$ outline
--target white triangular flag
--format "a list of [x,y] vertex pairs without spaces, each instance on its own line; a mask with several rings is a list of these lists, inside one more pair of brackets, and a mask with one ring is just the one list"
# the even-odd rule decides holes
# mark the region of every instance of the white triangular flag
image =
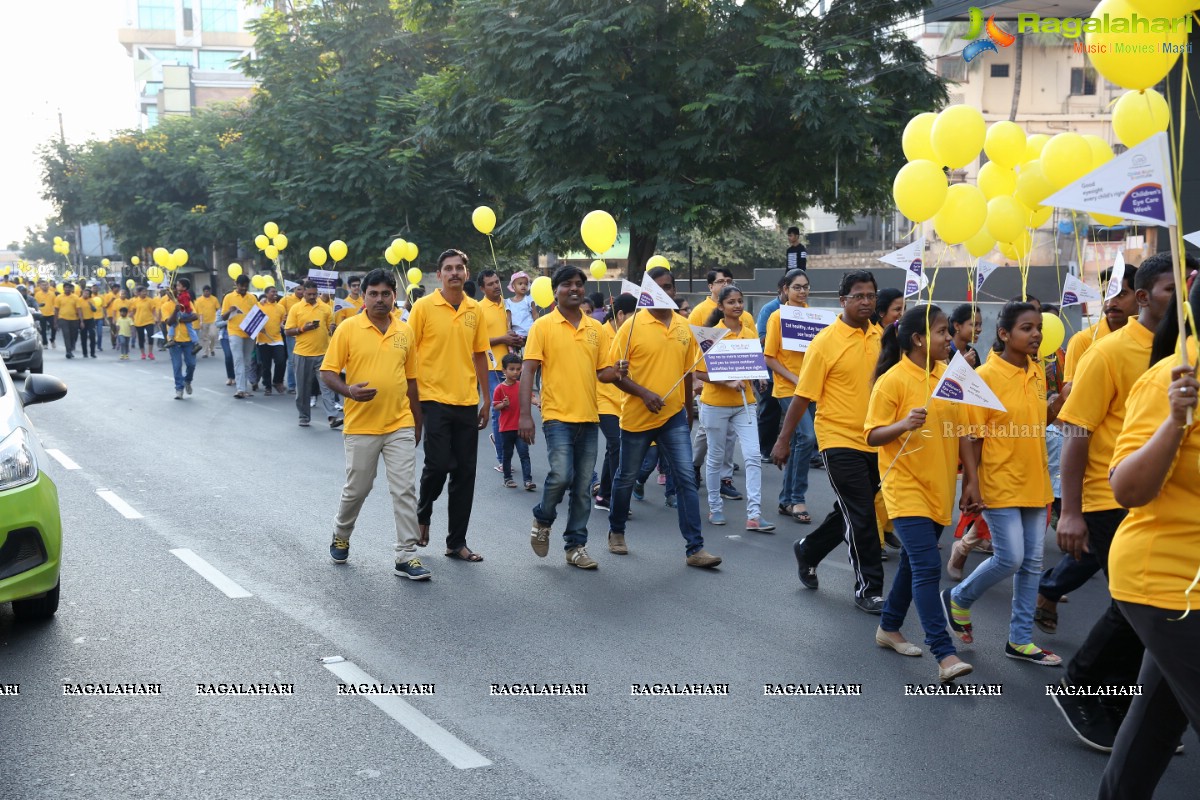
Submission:
[[906,277],[904,292],[904,297],[907,298],[918,294],[929,285],[928,279],[922,271],[919,276],[911,272]]
[[715,344],[720,341],[731,332],[726,328],[695,326],[697,325],[690,325],[691,332],[697,343],[702,353],[706,353]]
[[1007,411],[996,395],[987,384],[966,361],[960,352],[956,352],[945,372],[933,391],[932,397],[1002,411]]
[[291,292],[300,285],[299,283],[285,279],[284,284],[285,292]]
[[905,246],[886,255],[878,260],[886,264],[906,270],[915,276],[923,274],[923,257],[925,246],[925,237],[918,237],[917,239]]
[[637,308],[664,309],[678,310],[678,306],[654,280],[650,278],[648,274],[644,274],[641,284]]
[[257,336],[267,322],[267,318],[261,307],[255,305],[250,311],[246,313],[240,323],[239,328],[246,333],[248,337],[253,338]]
[[980,260],[976,269],[975,286],[975,291],[979,292],[987,279],[999,266],[991,262]]
[[352,308],[353,304],[342,298],[334,298],[333,309],[335,313],[347,308]]
[[638,286],[632,282],[622,278],[621,283],[621,288],[620,295],[629,294],[634,296],[635,298],[640,296],[640,291]]
[[1060,307],[1065,307],[1093,302],[1099,302],[1103,299],[1099,289],[1084,282],[1074,275],[1069,274],[1065,277],[1063,291],[1061,297]]
[[1115,258],[1105,296],[1106,301],[1112,300],[1120,294],[1123,288],[1126,266],[1122,252],[1118,250]]
[[1184,240],[1196,246],[1196,247],[1200,247],[1200,231],[1197,231],[1190,234],[1187,234],[1182,237]]
[[1112,215],[1150,224],[1177,225],[1167,133],[1163,132],[1150,137],[1140,144],[1115,157],[1042,201],[1044,205],[1092,213]]

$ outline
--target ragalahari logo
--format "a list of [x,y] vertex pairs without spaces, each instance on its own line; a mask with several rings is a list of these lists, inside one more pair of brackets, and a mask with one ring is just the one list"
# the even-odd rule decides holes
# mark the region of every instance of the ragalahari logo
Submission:
[[[1016,37],[999,27],[995,20],[995,15],[990,16],[985,25],[982,11],[976,7],[969,7],[970,25],[966,38],[973,40],[963,49],[962,54],[965,61],[970,62],[985,51],[998,52],[997,45],[1001,47],[1007,47],[1015,43]],[[980,34],[986,30],[987,39],[979,39]]]

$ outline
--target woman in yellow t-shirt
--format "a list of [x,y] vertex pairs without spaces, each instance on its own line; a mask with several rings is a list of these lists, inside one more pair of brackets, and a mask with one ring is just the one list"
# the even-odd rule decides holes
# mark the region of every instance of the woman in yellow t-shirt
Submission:
[[[814,428],[815,408],[811,405],[800,419],[792,438],[789,458],[785,467],[779,498],[779,511],[804,524],[811,524],[812,520],[806,506],[806,497],[811,459],[817,446]],[[783,348],[782,315],[778,309],[770,315],[765,327],[764,353],[767,365],[775,374],[772,396],[778,401],[785,416],[790,406],[804,357],[804,352]],[[797,269],[786,273],[784,287],[786,293],[784,306],[798,308],[806,307],[810,289],[810,281],[805,271]]]
[[[1200,591],[1194,582],[1200,562],[1200,414],[1196,414],[1199,388],[1194,367],[1182,367],[1176,354],[1161,359],[1135,382],[1127,401],[1124,426],[1116,441],[1109,480],[1117,502],[1130,509],[1114,538],[1108,558],[1111,596],[1146,648],[1138,680],[1141,688],[1121,726],[1101,782],[1100,798],[1142,796],[1159,781],[1188,724],[1200,731]],[[1170,353],[1178,340],[1176,316],[1167,316],[1155,337],[1154,356]],[[1200,309],[1200,282],[1195,281],[1189,296],[1192,309]],[[1189,364],[1197,365],[1197,341],[1194,330],[1189,340]]]
[[936,305],[910,308],[897,323],[886,327],[864,426],[867,444],[880,448],[881,494],[902,546],[898,572],[884,606],[875,637],[876,644],[908,656],[921,656],[921,649],[907,641],[899,630],[910,605],[915,603],[927,645],[939,664],[938,679],[945,683],[970,673],[973,667],[959,658],[947,627],[938,592],[941,569],[938,539],[952,517],[960,457],[966,465],[961,505],[964,510],[979,510],[979,490],[965,424],[967,418],[963,405],[930,396],[946,369],[944,364],[951,342],[947,317]]
[[[696,366],[694,375],[704,383],[700,400],[700,420],[708,441],[705,469],[710,510],[709,521],[715,525],[724,525],[723,498],[720,492],[722,466],[725,461],[725,449],[731,431],[740,440],[746,477],[746,531],[771,532],[776,527],[761,518],[761,460],[757,431],[756,400],[748,380],[713,381],[709,379],[706,362],[702,359]],[[757,339],[757,332],[749,325],[743,324],[744,298],[740,289],[732,285],[722,289],[718,296],[716,307],[704,322],[705,327],[723,327],[731,330],[726,339]]]
[[1014,300],[1005,305],[999,315],[994,353],[976,372],[997,397],[1004,410],[970,406],[972,445],[971,462],[977,463],[984,518],[992,534],[993,555],[978,566],[960,585],[942,594],[944,608],[952,630],[965,644],[974,641],[969,608],[990,588],[1009,577],[1013,578],[1012,607],[1005,656],[1045,666],[1061,666],[1061,657],[1032,643],[1032,625],[1042,564],[1047,507],[1052,498],[1044,427],[1055,419],[1063,399],[1057,398],[1048,406],[1044,370],[1035,358],[1042,340],[1042,317],[1034,305]]

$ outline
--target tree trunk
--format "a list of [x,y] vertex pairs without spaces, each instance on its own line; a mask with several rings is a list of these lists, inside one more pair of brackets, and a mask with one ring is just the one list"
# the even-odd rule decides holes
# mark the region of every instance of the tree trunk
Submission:
[[657,243],[657,233],[643,233],[635,226],[631,225],[630,234],[630,241],[627,271],[627,280],[640,284],[644,271],[646,262],[653,256]]
[[1015,61],[1014,68],[1012,101],[1010,110],[1009,121],[1015,121],[1017,116],[1023,77],[1023,58],[1024,44],[1025,40],[1023,36],[1018,36],[1015,45],[1014,57]]

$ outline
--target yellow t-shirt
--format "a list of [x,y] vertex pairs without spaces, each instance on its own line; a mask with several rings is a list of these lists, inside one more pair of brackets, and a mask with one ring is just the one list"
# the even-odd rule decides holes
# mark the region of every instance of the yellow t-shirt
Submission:
[[111,319],[116,316],[116,312],[113,310],[114,306],[113,304],[119,299],[119,295],[114,291],[109,291],[102,296],[104,312],[107,317]]
[[871,327],[864,329],[850,326],[839,316],[835,322],[818,333],[811,342],[805,356],[794,395],[804,397],[817,404],[815,430],[819,449],[846,448],[867,452],[875,452],[866,442],[863,427],[869,401],[874,371],[881,347],[878,329]]
[[1030,359],[1026,370],[1014,367],[997,354],[978,368],[977,373],[988,384],[1006,411],[970,406],[969,411],[972,435],[983,439],[979,481],[983,503],[993,508],[1046,506],[1053,500],[1049,471],[1045,432],[1047,412],[1045,376],[1042,366]]
[[220,306],[220,302],[217,297],[211,295],[207,296],[201,295],[193,300],[193,306],[195,311],[199,316],[199,320],[200,324],[205,325],[215,323]]
[[[222,316],[231,309],[237,309],[237,312],[231,315],[228,320],[228,333],[230,337],[249,338],[245,332],[241,330],[240,325],[244,317],[258,302],[254,295],[247,291],[245,295],[240,295],[236,290],[228,293],[223,300],[221,308]],[[306,355],[318,355],[321,353],[312,353]]]
[[322,323],[315,329],[301,332],[294,339],[293,354],[304,356],[318,356],[326,354],[330,340],[330,328],[332,324],[332,311],[329,305],[318,302],[311,305],[305,301],[293,306],[286,319],[284,327],[288,329],[300,328],[314,320]]
[[403,427],[413,427],[415,423],[408,397],[408,380],[416,378],[417,362],[415,355],[413,330],[394,313],[386,333],[380,331],[366,314],[360,314],[338,326],[333,335],[320,370],[337,373],[345,369],[347,385],[366,383],[377,391],[376,397],[366,402],[357,402],[347,397],[344,401],[345,415],[344,434],[380,435],[391,433]]
[[154,302],[152,298],[146,297],[136,297],[129,301],[131,311],[133,318],[133,323],[135,327],[142,327],[154,324]]
[[662,398],[665,406],[656,414],[651,413],[640,398],[625,393],[622,405],[620,425],[623,430],[638,432],[659,428],[682,410],[685,397],[684,376],[693,370],[700,353],[687,321],[680,315],[672,312],[666,325],[648,311],[635,314],[624,323],[612,339],[609,356],[613,362],[626,358],[627,347],[631,380]]
[[291,309],[296,303],[303,302],[302,298],[293,293],[284,296],[278,301],[284,310],[286,320],[286,315],[290,314]]
[[[695,306],[688,316],[688,324],[705,327],[708,319],[717,306],[710,296]],[[743,311],[741,318],[742,326],[752,328],[757,339],[757,332],[755,320],[749,312]]]
[[129,314],[130,324],[133,325],[133,311],[132,300],[127,298],[124,299],[118,296],[113,301],[109,307],[109,311],[113,319],[116,320],[120,318],[120,309],[123,308],[129,309]]
[[[927,408],[926,423],[922,429],[904,434],[892,442],[878,448],[880,473],[884,474],[882,492],[889,518],[926,517],[943,526],[951,523],[956,489],[959,437],[966,435],[967,413],[961,404],[929,397],[947,367],[938,361],[927,378],[923,367],[902,356],[901,361],[878,379],[872,389],[864,427],[864,436],[875,429],[891,425],[907,417],[913,408]],[[928,431],[932,436],[925,438],[921,431]]]
[[[597,380],[597,396],[598,414],[619,416],[625,395],[621,390],[611,383],[602,383]],[[615,336],[615,331],[612,325],[607,322],[600,325],[601,337],[601,345],[603,352],[611,358],[611,349],[613,340]]]
[[80,320],[83,302],[78,295],[73,293],[68,295],[64,294],[57,297],[54,302],[55,307],[61,320],[70,321],[75,321]]
[[[188,329],[188,325],[184,323],[179,323],[173,326],[172,340],[177,343],[188,343],[190,340],[190,335]],[[163,298],[160,307],[160,311],[161,317],[164,323],[175,313],[176,304],[168,298]]]
[[[1150,503],[1131,510],[1117,531],[1109,555],[1109,589],[1114,599],[1166,609],[1183,610],[1189,606],[1185,594],[1200,565],[1200,538],[1197,534],[1197,512],[1200,502],[1200,425],[1193,425],[1185,435],[1181,448],[1162,488]],[[1116,442],[1112,463],[1113,467],[1144,445],[1170,415],[1167,390],[1171,382],[1171,370],[1180,364],[1177,356],[1171,356],[1155,365],[1135,382],[1127,400],[1125,424]],[[1195,338],[1189,342],[1191,365],[1196,363]],[[1198,603],[1197,590],[1192,591],[1193,613]]]
[[573,326],[557,309],[536,319],[529,331],[523,354],[524,359],[542,362],[541,414],[543,419],[571,423],[599,423],[596,372],[613,364],[609,348],[601,346],[606,342],[601,323],[586,315],[582,315],[578,327]]
[[1083,356],[1092,345],[1112,332],[1108,325],[1106,317],[1102,317],[1098,323],[1074,334],[1068,341],[1063,368],[1063,380],[1068,383],[1072,381]]
[[[780,311],[776,310],[769,317],[766,328],[764,347],[764,355],[769,356],[781,362],[783,366],[797,376],[801,373],[804,357],[803,352],[784,349],[782,345],[782,328]],[[774,384],[772,394],[773,398],[786,398],[794,395],[795,384],[789,381],[777,372],[774,372]]]
[[39,305],[39,309],[47,309],[46,317],[53,313],[55,299],[58,295],[54,289],[48,289],[46,290],[36,290],[34,293],[34,298]]
[[98,315],[96,309],[94,298],[86,298],[80,297],[79,308],[79,318],[83,321],[87,321],[94,320]]
[[256,343],[260,344],[283,343],[282,327],[286,317],[283,309],[278,302],[272,303],[260,301],[257,306],[263,311],[267,318],[266,322],[256,338]]
[[1084,428],[1091,432],[1087,462],[1083,478],[1082,511],[1087,512],[1119,509],[1108,480],[1109,468],[1117,438],[1124,424],[1128,392],[1136,381],[1148,368],[1154,333],[1135,320],[1130,320],[1124,327],[1090,347],[1080,362],[1074,377],[1072,390],[1058,416],[1059,421]]
[[[503,297],[498,304],[485,297],[479,303],[483,313],[488,340],[505,335],[509,329],[507,314]],[[502,362],[504,355],[509,353],[508,345],[502,343],[489,348],[488,355],[488,369],[494,371],[503,369]]]
[[362,296],[355,298],[348,296],[341,301],[350,305],[343,307],[334,314],[334,324],[339,325],[346,320],[358,314],[363,307],[364,299]]
[[[756,402],[752,387],[749,381],[744,381],[744,392],[722,385],[705,382],[702,387],[700,399],[704,404],[716,407],[736,407],[741,406],[745,403],[752,403]],[[727,334],[725,339],[757,339],[757,332],[743,324],[740,332]],[[707,376],[707,366],[705,360],[701,359],[695,368],[694,372],[704,372]],[[723,329],[726,327],[722,319],[715,327]]]
[[474,353],[486,353],[489,349],[483,313],[476,301],[464,295],[457,310],[449,303],[439,289],[417,301],[411,310],[408,322],[413,331],[419,358],[430,367],[419,371],[418,380],[420,400],[459,406],[478,406],[479,392],[474,359]]
[[119,336],[132,337],[133,333],[133,324],[132,319],[128,314],[123,317],[119,316],[114,322]]

